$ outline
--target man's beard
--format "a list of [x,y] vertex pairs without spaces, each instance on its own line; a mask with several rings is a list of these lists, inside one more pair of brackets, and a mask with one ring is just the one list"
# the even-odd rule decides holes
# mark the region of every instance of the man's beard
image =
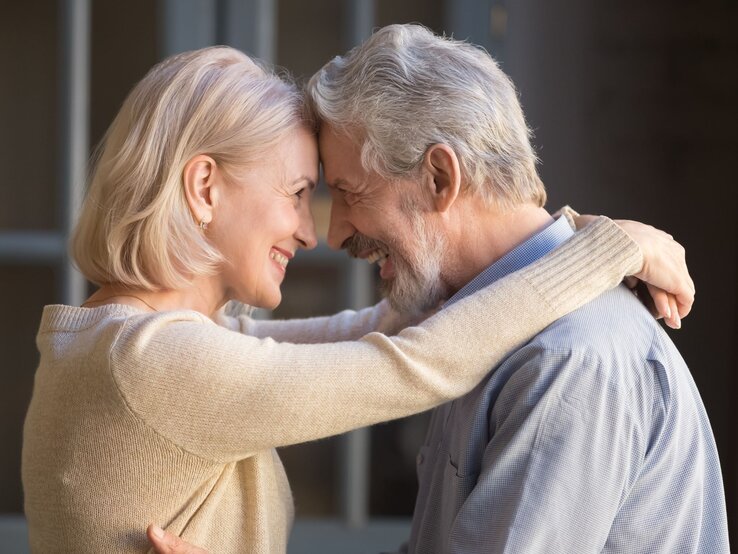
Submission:
[[389,253],[396,273],[393,279],[381,279],[380,291],[394,309],[401,313],[415,314],[436,308],[447,296],[447,289],[440,277],[441,258],[445,245],[445,238],[433,233],[428,227],[421,213],[414,209],[403,209],[408,218],[414,243],[405,257],[400,258],[392,244],[386,244],[359,234],[354,235],[346,246],[351,256],[379,248]]

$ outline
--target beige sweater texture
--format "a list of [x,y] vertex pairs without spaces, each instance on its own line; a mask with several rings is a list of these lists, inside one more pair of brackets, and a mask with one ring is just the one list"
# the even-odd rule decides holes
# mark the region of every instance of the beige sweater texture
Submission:
[[291,492],[275,447],[308,441],[423,411],[470,391],[495,364],[558,318],[582,305],[642,267],[641,250],[612,222],[603,217],[538,262],[453,305],[416,327],[408,327],[392,338],[373,330],[391,331],[403,321],[383,304],[357,312],[343,312],[331,317],[279,322],[258,322],[248,318],[224,319],[220,325],[194,311],[145,313],[124,305],[107,305],[91,309],[57,305],[45,307],[37,339],[40,361],[24,430],[22,473],[32,552],[39,553],[87,553],[147,552],[145,527],[153,521],[216,554],[238,552],[285,553],[293,516]]

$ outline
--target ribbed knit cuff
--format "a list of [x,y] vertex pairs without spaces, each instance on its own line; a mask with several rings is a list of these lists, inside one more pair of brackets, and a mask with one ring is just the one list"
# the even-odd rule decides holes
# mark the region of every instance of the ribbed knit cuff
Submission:
[[584,296],[594,296],[600,292],[616,286],[625,276],[637,273],[642,269],[643,257],[639,247],[616,223],[602,215],[593,222],[577,233],[563,245],[542,258],[538,263],[523,270],[522,275],[536,289],[551,308],[560,313],[568,311]]
[[561,208],[552,214],[551,214],[553,218],[565,217],[573,230],[577,231],[576,223],[574,218],[580,215],[579,213],[572,209],[569,205],[566,205]]

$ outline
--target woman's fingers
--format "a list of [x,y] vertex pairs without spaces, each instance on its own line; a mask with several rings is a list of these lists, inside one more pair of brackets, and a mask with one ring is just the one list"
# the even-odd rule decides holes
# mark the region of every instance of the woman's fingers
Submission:
[[681,315],[677,299],[675,295],[665,292],[664,290],[647,283],[647,289],[653,301],[654,308],[657,319],[663,318],[665,323],[672,329],[681,329]]
[[687,304],[680,303],[678,299],[677,300],[678,311],[680,318],[684,318],[690,313],[693,303],[693,296],[691,301]]
[[667,325],[674,329],[681,329],[681,319],[677,303],[676,297],[673,295],[667,294],[667,296],[670,308],[671,317],[666,320]]
[[638,285],[639,281],[636,277],[632,276],[626,276],[624,280],[625,285],[631,290],[635,289]]
[[674,313],[666,318],[671,322],[670,326],[678,325],[677,320],[686,316],[689,312],[694,301],[695,288],[687,267],[684,248],[668,234],[652,227],[638,222],[623,220],[616,221],[639,246],[643,254],[644,261],[642,269],[636,276],[649,285],[649,290],[653,296],[652,286],[658,288],[674,297],[674,303],[658,294],[658,300],[654,297],[658,312],[666,317],[672,308],[666,306],[675,306]]
[[662,289],[649,284],[646,284],[647,289],[653,301],[653,305],[655,310],[655,316],[658,320],[662,318],[667,319],[671,318],[671,310],[668,298],[668,294]]

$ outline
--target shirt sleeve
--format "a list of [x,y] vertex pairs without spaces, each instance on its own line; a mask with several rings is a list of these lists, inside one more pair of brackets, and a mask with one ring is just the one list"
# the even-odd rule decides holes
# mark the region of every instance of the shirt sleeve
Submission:
[[459,511],[450,534],[450,553],[500,553],[531,552],[562,553],[602,551],[618,510],[638,472],[645,454],[644,425],[632,409],[627,389],[613,375],[609,363],[585,352],[553,351],[528,345],[499,367],[498,372],[511,375],[495,402],[490,414],[490,431],[493,435],[484,452],[482,468],[475,485]]
[[357,341],[310,344],[282,343],[232,332],[193,312],[168,312],[130,318],[117,337],[110,358],[110,368],[118,390],[132,413],[179,447],[198,456],[219,461],[239,460],[263,449],[312,440],[423,411],[468,392],[500,360],[558,318],[619,283],[624,275],[641,269],[642,259],[639,249],[618,226],[605,218],[594,223],[539,261],[463,299],[415,327],[408,327],[393,338],[373,332]]

